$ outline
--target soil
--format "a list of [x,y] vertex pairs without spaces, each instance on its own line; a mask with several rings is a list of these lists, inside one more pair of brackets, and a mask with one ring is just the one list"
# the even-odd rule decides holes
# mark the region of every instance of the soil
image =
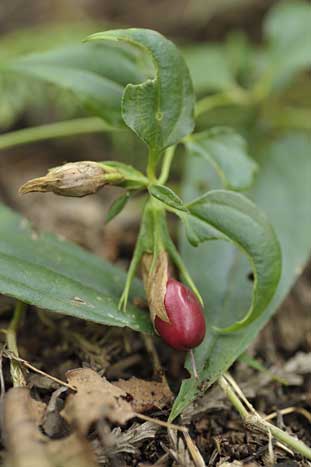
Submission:
[[[140,379],[139,387],[148,381],[154,381],[153,390],[147,385],[143,392],[135,393],[136,406],[146,415],[165,421],[169,413],[172,397],[160,374],[164,374],[173,393],[177,393],[180,382],[185,375],[183,368],[184,353],[174,352],[156,339],[155,348],[160,360],[161,372],[154,356],[150,356],[150,347],[143,337],[129,330],[103,327],[67,317],[56,316],[29,306],[18,334],[18,345],[21,357],[47,374],[65,381],[67,371],[76,368],[92,369],[112,382],[130,380],[134,377]],[[310,315],[311,297],[309,284],[311,268],[310,264],[299,279],[278,313],[260,334],[248,353],[267,369],[262,371],[252,367],[254,360],[236,362],[231,373],[253,405],[261,414],[275,413],[274,422],[310,445],[311,363],[310,355],[311,335]],[[117,190],[107,188],[98,194],[81,200],[61,198],[51,194],[22,196],[17,195],[18,188],[25,180],[44,173],[49,168],[67,160],[67,143],[49,144],[12,150],[1,156],[0,187],[2,201],[20,212],[32,221],[38,228],[58,233],[104,258],[126,268],[134,245],[138,227],[138,207],[135,201],[110,226],[104,227],[103,222],[104,215],[113,198],[117,195]],[[186,411],[178,423],[189,428],[191,437],[207,465],[249,465],[309,465],[300,457],[285,451],[273,442],[272,450],[266,435],[249,430],[218,387],[214,386],[211,390]],[[132,419],[119,429],[114,424],[97,420],[87,431],[87,438],[99,465],[196,465],[187,452],[184,439],[173,431],[169,436],[167,428],[142,425],[147,422]],[[68,394],[56,382],[25,367],[25,373],[34,399],[55,408],[39,423],[40,434],[50,440],[71,440],[71,429],[62,413]],[[2,296],[0,300],[1,328],[8,327],[14,301]],[[11,386],[9,362],[2,350],[2,372],[6,392]],[[93,137],[85,141],[85,151],[93,150],[92,159],[97,158]],[[113,449],[103,441],[103,432],[115,437]],[[140,425],[143,432],[136,438]]]

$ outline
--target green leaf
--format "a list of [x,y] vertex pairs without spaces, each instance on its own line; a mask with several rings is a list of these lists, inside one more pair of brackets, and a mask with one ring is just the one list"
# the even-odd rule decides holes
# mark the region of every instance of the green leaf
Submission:
[[203,157],[212,165],[223,183],[224,187],[235,190],[243,190],[249,187],[253,182],[257,166],[255,162],[248,156],[246,144],[245,140],[233,130],[225,127],[216,127],[201,133],[195,134],[187,138],[185,145],[189,154]]
[[196,45],[184,48],[183,53],[184,56],[192,77],[195,91],[199,93],[210,91],[224,91],[231,90],[236,84],[233,72],[232,71],[223,46],[216,44],[206,44],[202,45]]
[[[264,33],[268,40],[285,48],[289,44],[301,39],[306,33],[310,32],[311,13],[309,1],[297,1],[287,2],[278,2],[269,12],[269,13],[265,19],[264,26]],[[305,41],[307,38],[305,35]]]
[[114,201],[109,209],[105,219],[105,224],[107,224],[119,214],[123,209],[126,205],[128,201],[130,196],[130,192],[126,192],[128,193],[123,194]]
[[97,33],[89,37],[88,40],[105,40],[120,41],[135,46],[149,55],[152,60],[155,70],[155,76],[139,84],[128,84],[125,89],[122,100],[122,115],[126,125],[134,131],[149,147],[156,156],[167,147],[178,142],[192,131],[194,126],[193,114],[194,110],[194,95],[189,71],[182,56],[174,44],[156,31],[135,28],[124,30],[114,30]]
[[175,192],[169,188],[165,186],[161,185],[151,185],[149,188],[149,192],[152,196],[160,201],[166,205],[175,209],[183,211],[187,211],[187,210],[184,205],[183,202]]
[[[272,229],[265,215],[251,202],[246,198],[238,193],[221,190],[215,190],[209,192],[187,206],[192,216],[201,221],[201,228],[205,222],[208,226],[207,239],[203,236],[201,231],[201,241],[210,240],[210,226],[219,231],[219,237],[231,241],[247,255],[254,274],[254,288],[251,306],[246,315],[243,309],[238,311],[243,312],[243,317],[221,331],[226,333],[241,330],[254,321],[261,315],[272,298],[279,281],[281,270],[281,261],[279,245]],[[226,322],[220,322],[221,329],[226,326]]]
[[45,112],[47,107],[53,111],[57,109],[57,115],[61,118],[68,119],[80,114],[79,103],[75,96],[61,88],[55,86],[51,89],[48,83],[34,79],[22,73],[5,71],[6,64],[21,55],[25,56],[37,52],[41,52],[52,48],[61,47],[65,44],[78,44],[88,34],[98,28],[98,24],[85,19],[81,22],[71,22],[69,27],[68,23],[55,22],[38,26],[31,25],[31,27],[24,29],[19,29],[1,36],[0,51],[1,60],[0,83],[1,94],[0,103],[0,125],[5,129],[10,127],[23,115],[35,107],[36,112],[40,111],[40,115]]
[[[118,301],[122,292],[125,280],[125,274],[119,269],[89,253],[75,245],[49,234],[38,234],[32,230],[27,220],[0,204],[0,293],[11,296],[30,304],[55,312],[103,324],[115,326],[127,326],[138,331],[152,333],[152,327],[148,314],[129,304],[126,314],[118,310]],[[133,284],[131,298],[144,295],[141,283],[135,279]]]
[[[249,303],[252,285],[249,279],[249,264],[236,249],[221,241],[209,242],[194,250],[183,237],[182,242],[182,252],[187,265],[206,303],[207,331],[205,340],[194,352],[201,379],[205,381],[204,389],[208,388],[219,376],[225,372],[254,339],[284,299],[303,268],[310,254],[311,222],[310,214],[311,194],[311,170],[310,143],[308,137],[293,134],[287,137],[280,137],[278,141],[263,146],[257,157],[260,169],[253,191],[253,199],[268,215],[276,232],[281,245],[283,263],[281,280],[276,293],[264,312],[256,321],[239,332],[223,335],[215,333],[212,328],[225,322],[239,318],[241,312]],[[186,408],[199,392],[199,385],[193,378],[184,381],[171,413],[172,420]],[[184,198],[189,198],[198,194],[197,184],[192,183],[202,172],[202,162],[198,158],[195,162],[189,161],[186,174]]]
[[128,51],[101,44],[79,44],[45,52],[33,54],[15,59],[5,64],[5,69],[12,72],[20,73],[51,83],[74,93],[85,106],[93,113],[103,118],[108,122],[118,126],[122,125],[121,111],[121,100],[124,86],[128,83],[137,83],[143,79],[143,75],[135,63],[135,56]]
[[277,79],[283,81],[292,74],[311,65],[311,10],[309,2],[301,1],[295,1],[291,2],[279,2],[270,11],[264,23],[264,32],[269,42],[268,56],[270,65],[275,74]]

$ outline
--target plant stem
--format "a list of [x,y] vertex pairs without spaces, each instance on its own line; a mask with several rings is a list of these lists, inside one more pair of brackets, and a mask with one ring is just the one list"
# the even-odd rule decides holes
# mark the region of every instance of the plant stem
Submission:
[[[226,395],[236,409],[244,420],[246,424],[267,434],[271,433],[276,439],[308,459],[311,460],[311,449],[306,444],[270,423],[266,421],[253,409],[250,414],[245,407],[240,398],[232,386],[229,380],[225,376],[221,376],[218,380],[218,384],[223,390]],[[248,405],[252,405],[247,401]]]
[[159,178],[158,180],[159,184],[165,184],[168,178],[171,166],[172,161],[174,157],[176,148],[176,144],[166,149],[164,156],[161,173]]
[[189,353],[190,357],[191,365],[193,373],[193,377],[198,380],[199,378],[198,372],[197,370],[195,358],[194,354],[193,349],[190,349]]
[[[8,330],[7,328],[6,337],[8,350],[16,357],[20,357],[19,356],[16,337],[19,325],[26,307],[26,304],[18,300],[15,307],[13,316],[10,324]],[[10,370],[13,383],[13,386],[16,387],[26,386],[26,382],[19,362],[11,360],[10,366]]]
[[158,154],[152,151],[149,151],[147,168],[146,173],[147,171],[147,176],[150,182],[152,183],[156,182],[156,168],[158,160]]
[[275,109],[269,108],[265,109],[261,118],[265,124],[270,124],[274,127],[279,128],[291,128],[305,130],[311,130],[311,114],[310,109],[306,108],[298,108],[286,106],[280,107]]
[[195,116],[197,117],[206,112],[211,110],[215,108],[221,107],[232,104],[242,105],[246,105],[250,103],[250,96],[248,92],[238,87],[236,87],[228,91],[205,97],[198,102],[195,109]]
[[8,133],[0,136],[0,149],[5,149],[24,144],[45,140],[84,134],[100,132],[121,130],[122,129],[111,126],[102,119],[95,117],[91,117],[89,118],[84,118],[48,124],[40,126],[23,129]]
[[247,418],[249,414],[248,412],[234,391],[232,390],[224,376],[222,376],[218,379],[218,383],[221,388],[232,404],[239,413],[240,414],[242,418],[246,419]]
[[151,251],[151,245],[149,245],[152,235],[151,233],[153,228],[152,215],[152,209],[150,212],[150,202],[147,201],[144,207],[140,225],[140,229],[138,235],[131,262],[128,270],[124,288],[118,306],[119,309],[126,312],[127,304],[130,291],[131,285],[140,262],[143,255],[146,251]]

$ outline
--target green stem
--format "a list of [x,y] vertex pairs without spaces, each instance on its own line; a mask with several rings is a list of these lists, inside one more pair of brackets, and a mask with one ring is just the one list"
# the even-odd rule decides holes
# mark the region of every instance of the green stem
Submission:
[[7,149],[19,145],[51,139],[98,132],[121,130],[122,129],[111,126],[102,119],[96,117],[84,118],[48,124],[40,126],[19,130],[2,135],[0,135],[0,149]]
[[248,412],[236,394],[231,388],[229,384],[226,379],[222,376],[218,379],[218,383],[221,388],[224,392],[227,397],[238,412],[241,416],[241,417],[245,419],[249,416]]
[[147,176],[149,180],[151,183],[155,183],[156,181],[156,169],[159,157],[158,153],[154,151],[150,150],[149,153],[148,158],[147,171]]
[[127,275],[125,284],[124,289],[119,302],[119,309],[126,313],[127,304],[131,285],[142,257],[146,251],[151,251],[152,246],[150,242],[151,238],[152,226],[152,221],[149,203],[147,201],[144,208],[143,214],[141,220],[140,229],[136,243],[133,255]]
[[274,127],[279,128],[289,128],[305,130],[311,130],[311,113],[310,109],[304,108],[299,108],[284,106],[276,109],[270,108],[264,109],[263,113],[261,117],[262,121],[266,124],[270,124]]
[[250,103],[250,96],[248,92],[238,87],[232,88],[232,90],[205,97],[198,102],[195,109],[195,116],[197,117],[206,112],[211,110],[215,108],[226,106],[232,104],[242,105],[246,105]]
[[262,101],[268,97],[270,93],[272,87],[274,75],[275,75],[274,67],[269,67],[263,74],[255,84],[252,89],[251,91],[252,97],[254,101],[258,102]]
[[[27,304],[17,300],[12,319],[6,333],[7,346],[9,351],[15,356],[19,357],[16,335],[24,312]],[[11,360],[10,367],[10,371],[14,387],[26,386],[26,382],[20,365],[18,361]]]
[[167,227],[167,223],[164,215],[162,221],[161,226],[161,235],[164,246],[169,255],[172,259],[184,280],[197,297],[200,303],[204,306],[204,303],[202,298],[186,267],[174,243],[171,238]]
[[125,284],[124,289],[121,296],[119,301],[118,308],[124,312],[126,312],[127,306],[131,285],[144,252],[143,243],[142,245],[141,231],[137,239],[132,259],[128,270]]
[[276,439],[308,459],[311,460],[311,449],[306,444],[290,435],[286,432],[266,421],[253,411],[255,413],[249,413],[243,404],[236,392],[231,386],[229,381],[223,376],[218,379],[218,383],[226,395],[236,409],[248,425],[260,430],[267,434],[271,433]]
[[163,160],[162,168],[160,176],[158,180],[158,183],[163,185],[164,184],[165,184],[168,178],[171,166],[172,161],[174,157],[176,148],[176,144],[166,149]]
[[121,183],[124,179],[124,177],[119,173],[110,173],[105,175],[105,182],[108,184],[112,184],[110,185]]

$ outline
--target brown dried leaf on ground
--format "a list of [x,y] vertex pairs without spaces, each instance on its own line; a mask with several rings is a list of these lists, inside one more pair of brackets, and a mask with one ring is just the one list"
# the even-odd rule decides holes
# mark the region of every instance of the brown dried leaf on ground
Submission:
[[87,440],[82,436],[76,433],[74,433],[64,439],[51,441],[47,445],[47,449],[49,454],[53,460],[53,466],[70,467],[98,467],[95,457]]
[[3,430],[5,434],[5,442],[8,453],[8,464],[11,467],[52,467],[53,465],[46,452],[42,443],[42,436],[38,429],[38,422],[42,414],[42,410],[41,403],[37,406],[36,401],[32,400],[28,388],[13,388],[5,395],[4,406],[4,411]]
[[28,388],[13,388],[6,394],[4,404],[4,412],[3,429],[7,451],[7,461],[6,465],[10,467],[53,467],[57,466],[66,467],[98,467],[90,447],[86,439],[76,433],[71,434],[70,436],[57,441],[51,440],[40,432],[38,428],[42,421],[46,408],[45,404],[31,398]]
[[149,381],[133,377],[128,380],[120,380],[112,384],[119,387],[132,397],[131,404],[135,412],[139,413],[143,413],[152,409],[155,408],[161,409],[167,406],[173,399],[173,395],[169,387],[165,381],[159,382]]
[[69,383],[77,388],[77,392],[68,397],[62,414],[67,421],[78,429],[82,433],[87,433],[91,425],[102,418],[108,418],[112,423],[123,424],[135,416],[132,407],[126,399],[127,395],[126,392],[110,383],[104,378],[100,377],[97,373],[87,368],[81,369],[70,370],[66,374]]

